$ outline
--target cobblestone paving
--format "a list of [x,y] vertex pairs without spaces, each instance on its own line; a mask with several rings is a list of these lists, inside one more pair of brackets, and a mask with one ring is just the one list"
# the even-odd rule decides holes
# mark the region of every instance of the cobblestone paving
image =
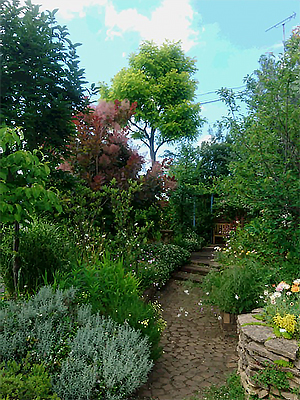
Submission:
[[174,400],[181,400],[189,397],[196,393],[201,393],[202,389],[213,384],[221,385],[225,383],[227,375],[237,368],[237,335],[225,333],[221,330],[218,318],[218,314],[212,307],[202,304],[205,295],[201,290],[200,286],[186,282],[182,282],[172,279],[162,291],[157,293],[156,298],[161,303],[163,310],[163,316],[167,323],[161,342],[164,352],[162,356],[156,363],[150,375],[147,383],[140,389],[138,394],[141,399]]

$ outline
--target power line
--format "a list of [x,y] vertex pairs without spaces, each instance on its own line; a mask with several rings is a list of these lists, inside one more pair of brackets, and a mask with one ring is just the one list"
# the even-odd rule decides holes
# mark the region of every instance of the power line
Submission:
[[[198,97],[206,95],[215,93],[219,90],[221,89],[216,89],[216,90],[204,93],[201,93],[197,95],[195,96]],[[246,85],[243,85],[241,86],[229,88],[227,89],[233,90],[240,89],[246,87]]]
[[223,101],[220,99],[216,99],[214,100],[203,102],[201,102],[200,105],[202,105],[216,102]]

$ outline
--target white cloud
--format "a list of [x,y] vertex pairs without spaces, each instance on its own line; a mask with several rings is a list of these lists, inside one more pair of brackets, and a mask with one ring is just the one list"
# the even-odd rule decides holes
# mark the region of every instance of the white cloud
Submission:
[[113,34],[131,32],[136,32],[140,35],[142,40],[152,40],[158,44],[162,44],[167,39],[177,41],[181,40],[183,48],[186,52],[196,44],[196,38],[197,32],[192,29],[192,25],[195,14],[190,4],[190,0],[163,0],[160,6],[153,11],[150,18],[139,13],[137,9],[131,8],[117,12],[112,2],[106,7],[105,24],[108,28],[107,35],[111,38]]
[[122,36],[127,32],[136,32],[142,40],[152,40],[158,44],[162,44],[167,39],[174,41],[182,41],[183,50],[188,51],[197,43],[196,39],[198,34],[192,27],[193,21],[196,14],[193,9],[189,0],[162,0],[161,4],[152,12],[150,18],[140,13],[137,8],[130,8],[122,10],[118,12],[115,6],[117,4],[122,5],[122,0],[35,0],[40,5],[42,10],[59,8],[58,15],[63,18],[71,20],[76,17],[84,18],[88,7],[93,6],[98,6],[102,7],[105,15],[105,23],[107,40],[112,40],[117,36]]
[[[93,6],[104,6],[108,4],[108,0],[50,0],[33,0],[33,3],[41,5],[41,10],[52,10],[57,8],[59,9],[58,13],[61,17],[69,20],[75,18],[73,17],[78,16],[84,18],[86,14],[85,13],[86,8]],[[22,4],[26,1],[22,0]]]

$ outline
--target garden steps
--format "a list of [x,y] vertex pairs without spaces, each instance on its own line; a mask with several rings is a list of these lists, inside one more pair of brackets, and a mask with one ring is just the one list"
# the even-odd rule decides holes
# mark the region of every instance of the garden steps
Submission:
[[208,266],[204,265],[193,264],[189,264],[182,267],[181,270],[183,272],[202,275],[207,275],[211,270],[212,269]]
[[215,250],[213,245],[205,247],[200,251],[198,252],[191,252],[191,258],[190,263],[183,266],[179,271],[175,271],[172,275],[173,278],[177,280],[190,280],[194,282],[201,282],[203,277],[211,271],[219,270],[218,269],[221,265],[214,260],[214,254]]
[[176,280],[183,281],[189,280],[195,283],[201,283],[202,281],[203,275],[201,275],[197,273],[191,273],[187,272],[180,270],[182,271],[177,271],[172,274],[172,278]]

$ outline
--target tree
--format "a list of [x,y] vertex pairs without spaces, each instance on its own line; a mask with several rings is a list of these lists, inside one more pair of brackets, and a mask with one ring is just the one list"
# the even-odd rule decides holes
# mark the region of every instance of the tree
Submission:
[[152,42],[146,41],[139,47],[139,52],[130,56],[129,61],[129,67],[121,70],[112,80],[112,84],[110,88],[103,83],[100,91],[101,97],[110,100],[118,99],[120,100],[127,99],[131,102],[137,102],[136,112],[129,125],[133,138],[141,140],[149,149],[152,163],[156,161],[157,152],[162,145],[184,139],[195,139],[202,122],[199,115],[200,105],[194,101],[197,82],[192,78],[196,70],[196,60],[186,56],[181,48],[180,42],[175,43],[166,42],[160,47]]
[[47,211],[54,209],[61,211],[61,207],[55,192],[45,187],[46,179],[50,172],[48,165],[40,161],[36,150],[32,152],[24,150],[24,138],[22,132],[16,129],[5,128],[0,129],[0,211],[2,224],[9,224],[14,226],[13,263],[13,274],[15,291],[18,287],[18,276],[21,265],[18,255],[19,247],[19,235],[20,223],[27,224],[31,221],[36,210]]
[[289,249],[299,252],[297,233],[299,221],[299,181],[300,137],[299,132],[300,110],[299,82],[300,64],[300,55],[299,51],[300,37],[298,27],[287,42],[285,53],[277,59],[273,56],[262,56],[260,60],[260,68],[251,76],[247,77],[247,87],[241,98],[247,103],[248,111],[246,115],[238,115],[238,111],[233,94],[226,90],[222,92],[223,97],[227,103],[232,116],[228,119],[235,157],[229,166],[230,174],[223,181],[219,188],[220,198],[223,207],[227,205],[246,209],[249,216],[258,217],[256,228],[259,232],[258,225],[264,226],[265,234],[273,243],[273,247],[285,255]]
[[28,0],[22,7],[19,0],[3,0],[0,5],[1,31],[1,120],[8,126],[22,128],[26,142],[26,148],[30,150],[43,146],[43,151],[54,154],[57,149],[64,150],[69,138],[74,132],[74,126],[71,117],[74,112],[84,107],[87,102],[83,94],[83,69],[80,69],[76,48],[80,44],[72,44],[68,37],[67,27],[56,24],[55,15],[56,11],[43,13],[39,13],[39,6],[34,5]]
[[59,167],[62,169],[69,170],[77,175],[87,183],[93,190],[97,190],[106,185],[114,178],[120,187],[126,188],[130,179],[137,179],[138,175],[143,163],[142,157],[134,150],[130,148],[127,135],[126,130],[121,128],[121,124],[125,124],[135,111],[135,104],[131,104],[127,101],[119,102],[120,101],[110,102],[101,101],[98,105],[89,109],[89,113],[81,113],[74,118],[74,122],[76,126],[76,135],[70,143],[69,150],[70,154],[65,163]]

